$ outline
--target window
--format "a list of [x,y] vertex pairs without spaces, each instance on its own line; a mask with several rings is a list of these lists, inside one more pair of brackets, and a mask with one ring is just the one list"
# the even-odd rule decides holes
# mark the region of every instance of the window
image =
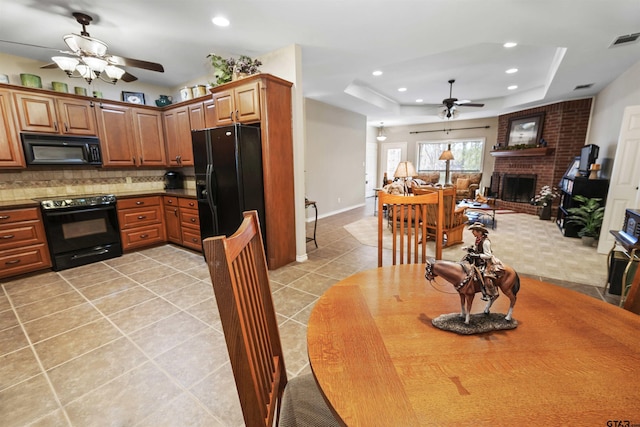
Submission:
[[475,138],[475,139],[440,141],[427,141],[417,142],[417,166],[418,172],[445,171],[447,162],[438,160],[442,152],[446,150],[449,144],[451,144],[451,149],[454,159],[450,163],[450,170],[457,172],[482,172],[485,138]]

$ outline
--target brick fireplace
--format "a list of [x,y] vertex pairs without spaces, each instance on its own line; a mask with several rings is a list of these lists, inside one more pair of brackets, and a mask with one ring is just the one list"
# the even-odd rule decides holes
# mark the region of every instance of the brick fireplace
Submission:
[[[545,116],[542,131],[542,138],[547,141],[547,150],[538,150],[532,155],[524,150],[514,150],[506,156],[496,156],[492,177],[491,190],[498,195],[500,208],[513,210],[517,212],[536,214],[539,209],[528,201],[537,194],[544,185],[556,187],[570,164],[584,146],[589,122],[592,98],[578,100],[563,102],[500,116],[498,124],[497,143],[506,144],[509,120],[534,114],[544,112]],[[529,178],[522,182],[514,181],[514,177]],[[504,193],[503,191],[507,185],[517,186]],[[558,200],[555,200],[552,211],[555,215]],[[533,191],[524,187],[526,181],[526,185],[533,185]]]

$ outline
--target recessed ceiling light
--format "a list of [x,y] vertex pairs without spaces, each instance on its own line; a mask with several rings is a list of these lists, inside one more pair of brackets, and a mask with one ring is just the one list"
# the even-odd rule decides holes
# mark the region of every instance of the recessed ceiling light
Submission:
[[420,103],[424,102],[423,99],[416,99],[416,103]]
[[230,25],[230,21],[226,18],[221,16],[217,16],[211,19],[214,25],[222,27],[226,27]]
[[518,88],[518,86],[516,85],[511,85],[506,88],[509,90],[514,90]]
[[372,75],[375,76],[379,76],[383,74],[383,72],[379,70],[376,70],[372,72]]
[[399,93],[400,92],[404,92],[407,91],[407,88],[405,87],[400,87],[402,88],[398,88]]
[[517,46],[517,43],[513,42],[507,42],[503,44],[503,47],[507,48],[511,48]]
[[518,72],[518,69],[516,68],[511,68],[504,71],[508,74],[512,74]]

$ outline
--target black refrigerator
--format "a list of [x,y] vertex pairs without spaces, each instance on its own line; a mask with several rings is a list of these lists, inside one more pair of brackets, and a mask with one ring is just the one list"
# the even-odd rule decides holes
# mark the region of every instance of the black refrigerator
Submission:
[[243,211],[254,210],[258,211],[265,249],[266,245],[264,237],[266,233],[265,220],[262,156],[262,151],[259,127],[255,126],[235,124],[236,125],[192,131],[192,142],[198,206],[202,241],[208,237],[220,235],[230,236],[237,230],[243,219]]

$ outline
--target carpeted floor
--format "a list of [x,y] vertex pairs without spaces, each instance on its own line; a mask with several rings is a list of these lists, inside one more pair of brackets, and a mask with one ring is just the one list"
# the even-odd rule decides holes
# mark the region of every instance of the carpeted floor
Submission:
[[[489,236],[494,254],[505,263],[510,265],[519,273],[544,279],[551,279],[555,282],[567,282],[594,286],[603,288],[607,279],[607,256],[596,252],[596,247],[587,247],[582,244],[580,239],[563,237],[554,221],[542,221],[536,216],[526,214],[505,212],[496,214],[496,229],[489,228]],[[345,229],[364,245],[377,247],[377,216],[371,216],[346,225]],[[473,244],[474,240],[472,233],[465,229],[464,236],[464,244],[443,249],[443,259],[460,261],[464,254],[462,247]],[[387,236],[383,236],[383,247],[390,248]],[[430,241],[428,250],[433,255],[435,244]]]

